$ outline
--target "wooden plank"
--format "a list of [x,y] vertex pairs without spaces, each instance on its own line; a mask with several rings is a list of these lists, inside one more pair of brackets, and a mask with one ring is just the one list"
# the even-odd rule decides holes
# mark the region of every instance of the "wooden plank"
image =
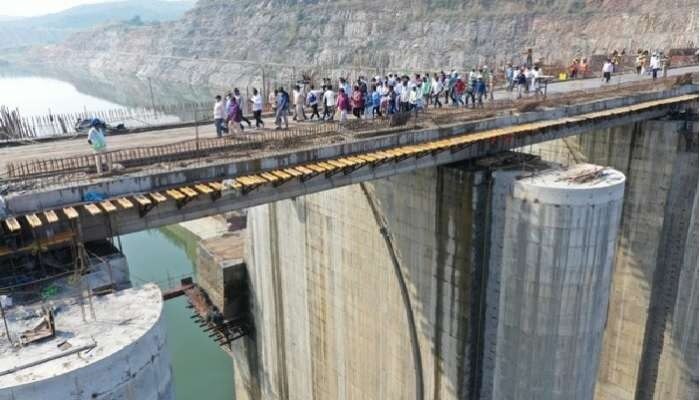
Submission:
[[345,168],[346,166],[346,165],[342,163],[335,160],[327,160],[326,162],[331,165],[335,167],[336,168]]
[[306,164],[304,167],[317,173],[322,173],[326,171],[326,169],[316,164],[312,163],[310,164]]
[[283,171],[278,170],[271,171],[271,173],[281,179],[291,179],[292,177],[293,176]]
[[272,174],[270,173],[264,172],[260,174],[261,177],[270,182],[275,182],[279,180],[279,178]]
[[185,198],[186,196],[182,193],[179,191],[175,189],[171,189],[166,191],[166,194],[175,200],[180,200]]
[[303,174],[303,173],[293,168],[286,168],[288,169],[284,169],[283,171],[294,177],[302,176]]
[[25,216],[25,217],[29,225],[33,228],[37,228],[41,226],[42,224],[41,220],[38,218],[36,214],[29,214]]
[[93,204],[86,204],[85,206],[84,204],[84,209],[90,214],[93,216],[98,215],[102,212],[101,211],[97,205]]
[[119,198],[115,201],[124,209],[129,209],[133,208],[133,203],[126,198]]
[[314,171],[310,169],[303,166],[297,166],[293,168],[295,169],[304,175],[310,175],[314,174]]
[[165,196],[158,192],[152,192],[151,194],[150,192],[150,197],[157,203],[162,203],[167,201],[167,199]]
[[212,182],[208,184],[213,190],[217,191],[221,191],[224,189],[224,185],[222,183],[218,182]]
[[21,227],[19,223],[14,217],[10,217],[5,220],[5,224],[8,229],[10,232],[14,232],[18,231],[22,228]]
[[67,207],[63,209],[63,211],[64,215],[70,220],[77,219],[78,217],[79,216],[77,211],[72,207]]
[[54,210],[48,210],[43,213],[48,223],[54,223],[58,222],[58,217]]
[[204,194],[208,194],[213,192],[215,190],[210,187],[210,186],[202,184],[197,184],[196,186],[195,184],[195,189]]
[[107,213],[111,213],[117,210],[117,209],[110,201],[106,200],[100,203],[100,205]]
[[243,186],[242,184],[234,180],[232,180],[229,184],[229,186],[235,190],[240,190]]
[[182,187],[178,189],[181,193],[184,193],[187,197],[192,198],[194,198],[198,196],[199,194],[193,189],[189,187]]
[[324,161],[318,163],[320,166],[326,169],[326,171],[332,171],[338,168],[336,166]]
[[148,197],[141,195],[135,195],[133,197],[137,203],[144,207],[149,205],[152,203],[150,199]]

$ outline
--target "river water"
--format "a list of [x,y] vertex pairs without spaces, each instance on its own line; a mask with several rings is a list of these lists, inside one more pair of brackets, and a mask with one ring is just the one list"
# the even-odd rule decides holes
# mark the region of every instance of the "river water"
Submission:
[[[206,89],[198,91],[188,87],[181,88],[132,80],[89,80],[77,73],[79,79],[67,73],[68,80],[61,80],[51,75],[38,76],[26,73],[4,73],[0,69],[0,104],[13,109],[18,108],[24,114],[66,113],[88,110],[95,111],[126,107],[143,107],[149,105],[151,88],[158,101],[158,105],[182,102],[199,102],[209,98],[210,92]],[[233,400],[233,370],[231,358],[212,341],[190,318],[191,310],[186,309],[184,297],[165,302],[164,311],[177,400]],[[196,241],[194,236],[177,226],[159,230],[153,230],[127,235],[121,238],[123,249],[129,264],[132,281],[135,286],[148,282],[164,283],[182,275],[192,275],[194,270]]]

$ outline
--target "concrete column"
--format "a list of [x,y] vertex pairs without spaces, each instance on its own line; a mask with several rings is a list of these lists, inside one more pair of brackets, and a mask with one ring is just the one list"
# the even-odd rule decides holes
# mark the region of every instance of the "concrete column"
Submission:
[[[552,161],[570,163],[575,159],[610,166],[624,172],[628,178],[611,294],[609,322],[606,328],[597,388],[597,398],[601,400],[634,400],[636,396],[666,398],[697,399],[698,381],[697,359],[687,358],[697,351],[684,351],[698,341],[697,319],[687,317],[688,313],[680,310],[678,305],[682,300],[692,309],[698,307],[697,296],[692,296],[693,288],[687,286],[698,272],[685,268],[685,260],[697,253],[698,241],[686,241],[692,234],[693,198],[697,196],[698,168],[698,135],[697,110],[689,109],[686,115],[673,115],[666,118],[591,133],[522,149]],[[678,341],[678,335],[687,337]]]
[[624,190],[624,174],[608,168],[599,176],[580,182],[573,178],[602,168],[590,165],[578,165],[565,171],[550,170],[520,179],[522,173],[506,172],[494,174],[490,259],[485,318],[486,324],[481,399],[589,400],[593,398],[604,327],[606,322],[612,268]]

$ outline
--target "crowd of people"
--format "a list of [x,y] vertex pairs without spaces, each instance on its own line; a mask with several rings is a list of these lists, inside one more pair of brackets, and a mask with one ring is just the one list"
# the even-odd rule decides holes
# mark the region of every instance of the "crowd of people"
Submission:
[[[495,75],[487,65],[461,74],[457,71],[409,75],[391,74],[368,78],[361,76],[354,82],[342,77],[335,81],[325,78],[318,87],[306,81],[300,82],[292,89],[291,96],[282,86],[270,92],[265,100],[256,88],[248,99],[244,98],[236,88],[223,99],[217,95],[214,110],[214,116],[217,135],[221,136],[228,132],[239,132],[253,125],[243,114],[243,110],[251,108],[256,128],[265,127],[261,115],[266,102],[275,115],[275,125],[277,129],[287,129],[289,125],[288,118],[291,113],[293,121],[347,121],[351,116],[357,119],[368,119],[404,112],[419,112],[430,107],[483,107],[486,100],[494,100]],[[532,51],[528,49],[526,61],[519,65],[508,64],[498,74],[505,91],[517,92],[517,99],[528,93],[541,94],[543,86],[553,77],[544,74],[540,63],[533,61]],[[659,71],[667,69],[668,59],[660,52],[655,52],[650,55],[648,51],[639,50],[637,58],[637,74],[644,74],[647,70],[655,80]],[[609,82],[613,74],[621,71],[625,52],[615,50],[603,64],[601,74],[603,81]],[[588,59],[575,57],[563,79],[583,78],[590,75]]]
[[[347,121],[351,114],[356,119],[379,117],[404,112],[418,112],[428,107],[459,106],[478,108],[484,106],[484,100],[493,99],[494,77],[488,66],[478,69],[474,69],[461,76],[457,71],[408,76],[391,73],[383,77],[379,76],[368,78],[361,76],[353,82],[341,77],[335,83],[326,78],[318,88],[312,84],[299,83],[293,88],[291,96],[282,86],[268,94],[267,101],[275,116],[276,129],[288,129],[288,117],[292,109],[294,121],[331,121],[337,119],[342,122]],[[243,114],[243,109],[250,105],[255,119],[256,128],[265,126],[261,116],[264,104],[262,95],[254,88],[252,96],[246,100],[237,88],[224,99],[217,95],[213,111],[217,136],[221,137],[225,133],[235,133],[245,129],[244,122],[250,129],[253,125]]]

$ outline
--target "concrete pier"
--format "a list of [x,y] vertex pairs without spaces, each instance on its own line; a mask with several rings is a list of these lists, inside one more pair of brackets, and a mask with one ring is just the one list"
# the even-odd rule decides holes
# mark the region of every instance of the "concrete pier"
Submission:
[[[488,273],[483,374],[481,399],[593,399],[604,325],[607,320],[607,308],[615,245],[621,212],[625,177],[620,172],[582,163],[564,171],[551,170],[520,179],[512,172],[500,172],[494,175],[491,235],[491,255]],[[597,174],[584,180],[576,178],[587,174]]]
[[626,173],[627,185],[613,278],[608,324],[606,328],[597,388],[597,400],[667,399],[697,399],[698,386],[697,347],[698,340],[697,309],[698,242],[692,238],[697,235],[698,141],[697,109],[682,114],[609,129],[534,146],[522,149],[549,160],[562,163],[589,162],[611,166]]

